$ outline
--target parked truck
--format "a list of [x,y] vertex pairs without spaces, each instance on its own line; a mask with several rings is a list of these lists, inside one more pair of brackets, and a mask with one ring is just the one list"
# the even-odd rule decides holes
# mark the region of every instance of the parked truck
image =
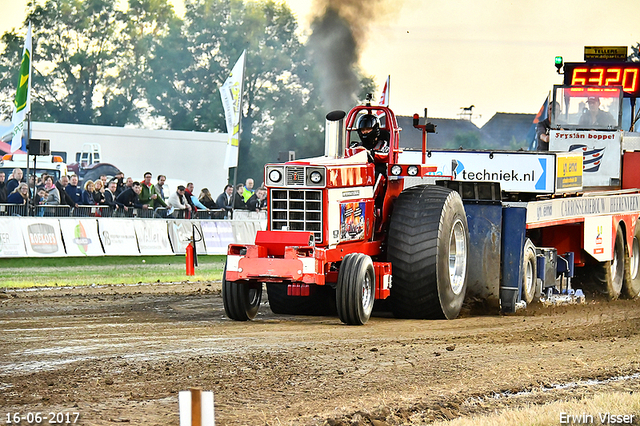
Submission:
[[[391,108],[367,104],[354,107],[349,113],[333,112],[327,115],[325,157],[265,165],[265,179],[269,201],[267,230],[258,232],[254,244],[231,244],[228,248],[222,293],[226,316],[241,321],[252,319],[258,312],[265,283],[272,312],[288,314],[324,314],[336,311],[342,323],[360,325],[368,322],[375,300],[383,300],[397,318],[457,318],[465,299],[482,300],[489,310],[510,312],[535,302],[556,303],[584,301],[583,285],[612,299],[637,297],[640,292],[640,226],[640,134],[622,130],[622,103],[625,98],[635,99],[638,93],[638,64],[621,61],[607,71],[598,66],[565,64],[565,84],[554,87],[552,102],[559,106],[551,121],[548,152],[469,151],[428,150],[426,135],[434,127],[414,114],[414,126],[423,133],[421,150],[403,149],[397,120]],[[382,130],[390,132],[389,154],[371,157],[366,150],[349,148],[349,142],[357,139],[356,122],[364,114],[380,117]],[[599,100],[601,110],[613,119],[605,124],[582,121],[592,97]]]

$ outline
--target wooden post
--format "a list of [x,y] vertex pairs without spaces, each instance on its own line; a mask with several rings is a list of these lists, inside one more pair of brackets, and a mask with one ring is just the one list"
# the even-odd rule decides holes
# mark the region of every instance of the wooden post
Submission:
[[202,410],[201,405],[201,396],[202,390],[199,388],[190,388],[191,396],[191,426],[201,426],[201,414]]

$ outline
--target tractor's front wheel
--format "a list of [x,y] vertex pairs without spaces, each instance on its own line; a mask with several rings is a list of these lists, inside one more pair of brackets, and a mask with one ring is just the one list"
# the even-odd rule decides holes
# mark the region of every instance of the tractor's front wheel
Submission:
[[372,261],[369,256],[359,253],[352,253],[346,255],[341,262],[336,289],[336,301],[339,318],[343,322],[349,325],[364,325],[369,319],[373,309],[375,294],[375,275]]
[[224,269],[222,283],[222,294],[224,309],[227,316],[231,319],[238,321],[246,321],[255,318],[258,311],[262,295],[262,283],[251,281],[247,282],[241,281],[235,282],[226,280],[226,268]]

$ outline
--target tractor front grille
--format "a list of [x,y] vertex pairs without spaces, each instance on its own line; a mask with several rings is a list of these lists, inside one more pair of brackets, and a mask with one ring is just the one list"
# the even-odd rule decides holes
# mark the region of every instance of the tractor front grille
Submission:
[[323,203],[321,190],[283,189],[272,189],[270,201],[271,229],[274,230],[309,231],[314,233],[315,240],[318,244],[323,241],[322,228],[322,209]]

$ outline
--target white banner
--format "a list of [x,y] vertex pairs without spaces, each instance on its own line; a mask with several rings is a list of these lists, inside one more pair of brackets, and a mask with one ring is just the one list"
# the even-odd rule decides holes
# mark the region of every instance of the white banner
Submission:
[[150,220],[139,219],[134,222],[138,245],[141,254],[146,255],[172,255],[173,253],[168,237],[167,224],[165,220],[149,219]]
[[581,152],[583,156],[583,187],[606,186],[611,186],[611,178],[621,178],[621,131],[597,131],[567,130],[550,130],[549,149],[553,151]]
[[65,245],[67,255],[74,256],[99,256],[104,254],[98,234],[97,219],[84,219],[64,218],[60,220],[60,227]]
[[229,140],[226,151],[224,168],[237,167],[240,126],[242,111],[243,80],[246,50],[244,51],[234,66],[229,76],[220,89],[221,99],[225,113],[227,132],[229,135]]
[[45,257],[65,256],[66,255],[62,241],[62,236],[60,230],[59,219],[49,219],[21,218],[20,223],[28,256]]
[[201,225],[200,227],[200,222],[194,221],[194,222],[183,220],[168,220],[168,226],[169,236],[172,246],[174,254],[185,254],[187,245],[195,233],[196,245],[196,252],[200,254],[205,254],[206,250]]
[[26,250],[20,224],[21,220],[17,218],[13,218],[3,218],[0,222],[0,257],[19,257],[26,256]]
[[226,254],[227,252],[228,245],[235,243],[232,225],[230,221],[203,221],[201,223],[207,254]]
[[[426,160],[426,165],[437,166],[437,171],[432,173],[433,175],[452,176],[454,180],[476,182],[488,181],[499,182],[502,190],[510,192],[553,193],[555,186],[555,154],[520,152],[494,152],[436,151],[431,151]],[[422,153],[417,151],[400,153],[399,164],[421,164]]]
[[100,218],[98,222],[99,233],[104,249],[106,255],[126,256],[131,255],[140,255],[138,247],[133,219]]

